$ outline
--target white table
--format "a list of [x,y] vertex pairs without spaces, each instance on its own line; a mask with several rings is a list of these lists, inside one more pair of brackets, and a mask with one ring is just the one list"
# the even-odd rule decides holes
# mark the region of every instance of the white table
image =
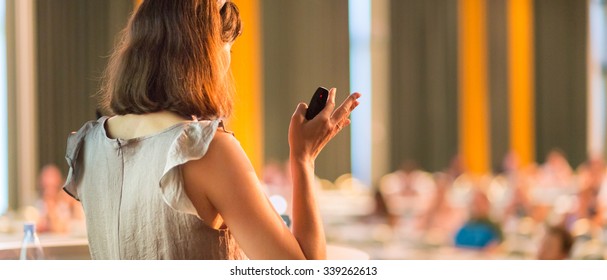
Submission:
[[370,258],[369,254],[361,250],[354,248],[340,245],[328,244],[327,247],[327,259],[330,260],[369,260]]
[[[90,259],[88,244],[86,237],[75,237],[56,235],[41,235],[40,240],[44,247],[45,254],[47,259],[64,260],[86,260]],[[331,260],[369,260],[369,255],[361,250],[342,245],[330,244],[327,247],[327,258]],[[19,236],[4,236],[4,238],[0,238],[0,260],[5,259],[18,259],[21,245],[21,241]]]

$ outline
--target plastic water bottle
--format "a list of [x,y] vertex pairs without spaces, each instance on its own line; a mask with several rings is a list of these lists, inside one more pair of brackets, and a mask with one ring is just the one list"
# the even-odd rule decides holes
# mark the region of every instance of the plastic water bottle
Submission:
[[36,233],[36,228],[34,223],[24,223],[24,237],[22,243],[21,251],[20,256],[20,260],[44,260],[44,253],[38,237]]

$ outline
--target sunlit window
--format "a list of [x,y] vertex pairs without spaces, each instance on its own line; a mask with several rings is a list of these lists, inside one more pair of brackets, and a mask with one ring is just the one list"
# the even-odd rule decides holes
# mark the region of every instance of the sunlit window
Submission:
[[589,40],[589,85],[588,111],[589,117],[589,131],[588,139],[589,151],[594,157],[603,154],[605,149],[606,119],[605,111],[606,103],[605,71],[606,69],[605,36],[606,32],[605,1],[601,0],[591,0],[589,3],[589,29],[590,33]]
[[351,150],[352,172],[354,177],[360,180],[369,187],[371,183],[371,115],[371,38],[371,0],[349,0],[349,26],[350,48],[350,87],[351,91],[357,91],[365,94],[364,102],[352,113],[351,138]]
[[8,138],[7,107],[7,68],[5,20],[6,0],[0,0],[0,215],[6,211],[8,204]]

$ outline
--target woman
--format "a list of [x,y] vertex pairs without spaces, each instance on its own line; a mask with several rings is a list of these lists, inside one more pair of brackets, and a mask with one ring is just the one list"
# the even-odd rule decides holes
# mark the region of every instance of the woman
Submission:
[[105,109],[111,116],[89,122],[69,137],[66,158],[70,168],[65,190],[82,202],[86,217],[92,259],[323,259],[326,255],[325,236],[313,192],[314,160],[322,149],[349,122],[348,115],[358,104],[359,93],[352,94],[335,110],[336,89],[332,89],[325,109],[311,121],[305,120],[306,104],[300,103],[293,114],[289,129],[290,159],[293,181],[293,230],[289,230],[263,194],[259,181],[250,162],[234,136],[222,129],[222,119],[229,117],[232,106],[232,86],[229,73],[230,47],[240,33],[241,25],[237,8],[234,3],[214,0],[145,0],[132,17],[106,71],[103,93]]

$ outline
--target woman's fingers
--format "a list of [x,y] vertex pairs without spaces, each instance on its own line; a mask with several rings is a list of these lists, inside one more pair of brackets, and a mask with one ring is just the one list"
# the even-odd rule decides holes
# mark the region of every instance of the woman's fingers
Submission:
[[335,126],[337,126],[336,129],[335,133],[339,133],[340,131],[351,123],[351,120],[348,118],[346,118],[344,119]]
[[329,92],[326,104],[320,114],[324,115],[327,119],[329,119],[335,107],[335,101],[337,88],[331,88],[329,91]]
[[336,109],[331,118],[334,122],[339,123],[350,114],[355,107],[360,103],[356,100],[361,97],[361,93],[353,93]]
[[304,103],[302,102],[300,103],[299,103],[292,117],[293,120],[297,120],[302,123],[305,118],[305,114],[307,110],[308,106]]
[[348,117],[359,103],[357,100],[362,95],[359,93],[353,93],[335,110],[336,88],[331,88],[325,107],[318,116],[311,121],[306,121],[305,116],[308,106],[306,103],[299,103],[292,117],[289,129],[289,143],[291,151],[296,157],[310,158],[314,159],[318,154],[331,139],[345,127],[349,125],[351,121]]

